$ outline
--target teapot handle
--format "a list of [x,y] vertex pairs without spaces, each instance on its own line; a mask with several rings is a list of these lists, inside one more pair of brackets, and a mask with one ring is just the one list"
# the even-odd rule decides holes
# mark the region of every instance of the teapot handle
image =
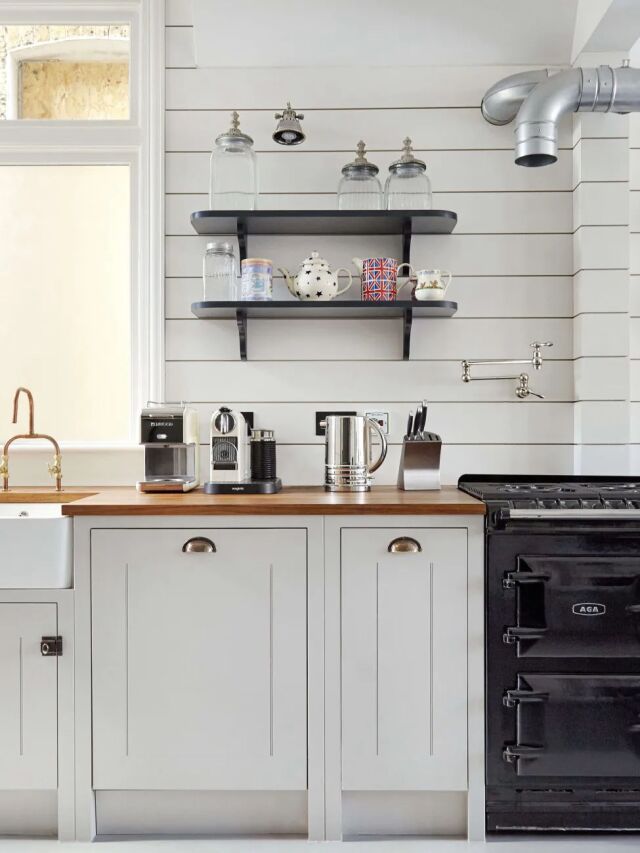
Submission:
[[442,270],[440,273],[443,283],[446,277],[446,282],[443,289],[443,297],[451,282],[452,278],[452,273],[446,270]]
[[336,295],[340,295],[346,292],[352,286],[353,278],[351,272],[346,268],[339,268],[334,271],[337,280],[339,272],[343,271],[347,273],[349,277],[349,282],[347,286],[340,290],[337,290]]

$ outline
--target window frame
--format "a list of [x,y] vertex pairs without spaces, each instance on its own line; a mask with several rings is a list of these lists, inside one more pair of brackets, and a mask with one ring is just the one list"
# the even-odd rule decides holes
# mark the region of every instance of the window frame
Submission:
[[130,26],[129,120],[59,120],[7,119],[0,121],[0,165],[128,165],[130,172],[131,281],[130,308],[131,380],[129,435],[125,441],[99,442],[60,442],[63,449],[122,447],[137,445],[139,410],[149,399],[164,400],[164,18],[164,3],[155,0],[0,0],[0,25],[40,23],[67,24],[121,23]]

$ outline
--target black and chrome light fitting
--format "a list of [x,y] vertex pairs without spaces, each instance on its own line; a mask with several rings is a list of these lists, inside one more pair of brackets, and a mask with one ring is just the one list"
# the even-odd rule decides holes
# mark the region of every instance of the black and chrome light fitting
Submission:
[[287,102],[287,107],[280,113],[276,113],[274,117],[279,120],[272,138],[279,144],[288,146],[302,143],[305,139],[305,135],[302,129],[300,122],[304,117],[304,115],[296,112],[291,106],[290,102]]

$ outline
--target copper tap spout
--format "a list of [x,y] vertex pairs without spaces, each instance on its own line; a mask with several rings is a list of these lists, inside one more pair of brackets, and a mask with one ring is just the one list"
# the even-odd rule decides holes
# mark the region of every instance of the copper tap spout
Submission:
[[33,396],[30,390],[21,386],[15,392],[13,404],[13,424],[17,423],[20,394],[24,393],[28,399],[29,411],[29,431],[25,434],[17,434],[8,439],[4,445],[2,455],[0,459],[0,473],[3,479],[3,491],[9,491],[9,480],[8,451],[13,442],[20,439],[43,439],[48,441],[54,446],[54,462],[48,466],[49,472],[56,480],[56,491],[61,491],[62,472],[61,465],[61,451],[58,442],[51,436],[47,434],[39,434],[34,431],[34,403]]

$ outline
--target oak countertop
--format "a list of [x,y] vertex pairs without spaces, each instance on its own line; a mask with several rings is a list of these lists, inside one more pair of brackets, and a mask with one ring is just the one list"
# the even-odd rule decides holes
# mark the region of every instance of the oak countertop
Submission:
[[92,494],[63,504],[62,513],[67,516],[160,515],[418,515],[484,515],[484,504],[460,491],[454,486],[445,486],[439,491],[401,491],[393,487],[379,486],[366,493],[328,493],[321,487],[289,487],[274,495],[206,495],[200,490],[184,493],[139,494],[134,488],[94,489]]

